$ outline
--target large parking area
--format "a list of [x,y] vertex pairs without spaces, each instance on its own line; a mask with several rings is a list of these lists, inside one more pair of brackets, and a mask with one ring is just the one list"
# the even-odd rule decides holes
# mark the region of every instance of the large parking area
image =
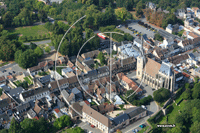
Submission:
[[[139,25],[138,22],[133,22],[129,24],[128,23],[128,27],[132,27],[130,28],[134,29],[139,33],[143,34],[147,34],[147,37],[154,37],[154,33],[155,34],[153,31],[149,30],[148,29],[144,27]],[[136,37],[136,34],[132,33],[134,32],[128,29],[123,25],[121,28],[118,29],[120,29],[126,33],[129,33],[135,37]]]

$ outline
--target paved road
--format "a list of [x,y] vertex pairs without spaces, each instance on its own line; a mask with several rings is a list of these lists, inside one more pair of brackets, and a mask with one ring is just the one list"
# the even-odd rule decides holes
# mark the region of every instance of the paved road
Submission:
[[[45,40],[43,41],[31,42],[34,43],[37,45],[49,43],[51,43],[51,40]],[[27,45],[30,45],[30,42],[26,43],[23,44]]]
[[143,124],[147,125],[147,123],[145,123],[145,120],[148,118],[146,117],[144,118],[143,118],[131,124],[125,128],[120,130],[123,132],[121,133],[133,133],[132,130],[137,129],[140,131],[142,128],[139,127],[139,125]]

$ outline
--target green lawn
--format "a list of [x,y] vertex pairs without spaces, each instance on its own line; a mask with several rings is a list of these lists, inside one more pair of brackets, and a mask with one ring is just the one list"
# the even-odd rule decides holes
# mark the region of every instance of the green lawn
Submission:
[[18,80],[14,82],[16,85],[17,86],[22,82]]
[[139,131],[138,133],[144,133],[149,127],[150,126],[146,126],[146,127]]
[[25,77],[24,80],[27,81],[29,85],[32,84],[32,80],[31,82],[28,77]]
[[33,80],[31,76],[27,76],[32,80]]
[[10,34],[21,34],[25,36],[34,36],[43,35],[48,33],[48,30],[43,26],[45,25],[36,25],[38,26],[33,26],[19,27],[14,29],[8,30],[12,33]]

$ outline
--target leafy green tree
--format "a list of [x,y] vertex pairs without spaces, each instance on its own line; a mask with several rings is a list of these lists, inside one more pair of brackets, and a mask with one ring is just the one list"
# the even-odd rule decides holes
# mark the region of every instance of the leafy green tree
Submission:
[[68,115],[64,115],[59,118],[55,120],[54,124],[53,124],[56,129],[61,129],[63,127],[67,126],[68,127],[72,125],[73,124],[70,117]]
[[168,89],[162,88],[161,89],[154,91],[153,96],[155,97],[153,97],[155,101],[160,102],[162,102],[166,100],[170,97],[170,91]]
[[51,49],[48,45],[45,49],[45,52],[50,53]]
[[154,36],[155,40],[162,41],[163,41],[163,37],[158,33],[157,32]]
[[10,41],[7,40],[7,41],[2,44],[1,43],[1,47],[0,51],[1,55],[0,59],[6,61],[8,61],[14,59],[14,54],[16,50],[16,45]]
[[199,133],[200,131],[200,122],[196,121],[195,120],[194,124],[192,124],[191,128],[190,132],[191,130],[191,133]]
[[30,133],[34,133],[38,131],[36,127],[35,129],[36,125],[33,119],[26,118],[20,123],[22,130],[22,131]]
[[9,27],[12,26],[12,20],[13,16],[12,12],[9,11],[5,13],[2,18],[3,23],[5,27]]
[[44,53],[43,49],[38,46],[37,46],[35,50],[34,51],[37,56],[37,57],[41,57]]
[[142,1],[140,1],[137,3],[136,10],[136,16],[138,17],[142,17],[143,13],[142,9],[144,8],[144,5]]
[[183,92],[182,97],[184,100],[188,100],[191,99],[191,93],[192,93],[190,89],[187,89]]
[[8,129],[2,129],[1,131],[0,129],[0,133],[8,133]]
[[38,19],[42,22],[48,21],[47,20],[47,13],[43,10],[39,10],[38,15]]
[[127,20],[127,16],[128,12],[126,9],[127,8],[122,7],[124,8],[121,8],[115,9],[115,13],[118,18],[122,21],[123,21],[123,22]]
[[34,49],[33,50],[37,48],[37,45],[36,44],[31,42],[29,46],[30,49]]
[[16,118],[12,118],[11,123],[9,130],[9,133],[20,133],[21,131],[21,127],[19,123],[14,119]]
[[15,58],[14,56],[15,62],[17,62],[18,64],[20,57],[21,59],[22,51],[22,50],[19,50],[15,52]]
[[103,65],[107,62],[105,62],[105,57],[103,53],[101,52],[100,51],[97,57],[100,61],[101,65]]
[[29,50],[24,51],[21,56],[22,57],[18,59],[18,63],[20,67],[25,68],[29,68],[36,65],[37,61],[37,56],[32,49],[27,49]]

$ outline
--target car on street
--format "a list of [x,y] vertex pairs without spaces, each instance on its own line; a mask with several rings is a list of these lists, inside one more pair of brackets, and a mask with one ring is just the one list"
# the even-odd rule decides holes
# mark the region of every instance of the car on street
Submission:
[[94,133],[91,131],[87,132],[90,133]]
[[128,27],[129,30],[133,29],[131,28],[133,27]]
[[152,91],[156,90],[154,89],[153,87]]

